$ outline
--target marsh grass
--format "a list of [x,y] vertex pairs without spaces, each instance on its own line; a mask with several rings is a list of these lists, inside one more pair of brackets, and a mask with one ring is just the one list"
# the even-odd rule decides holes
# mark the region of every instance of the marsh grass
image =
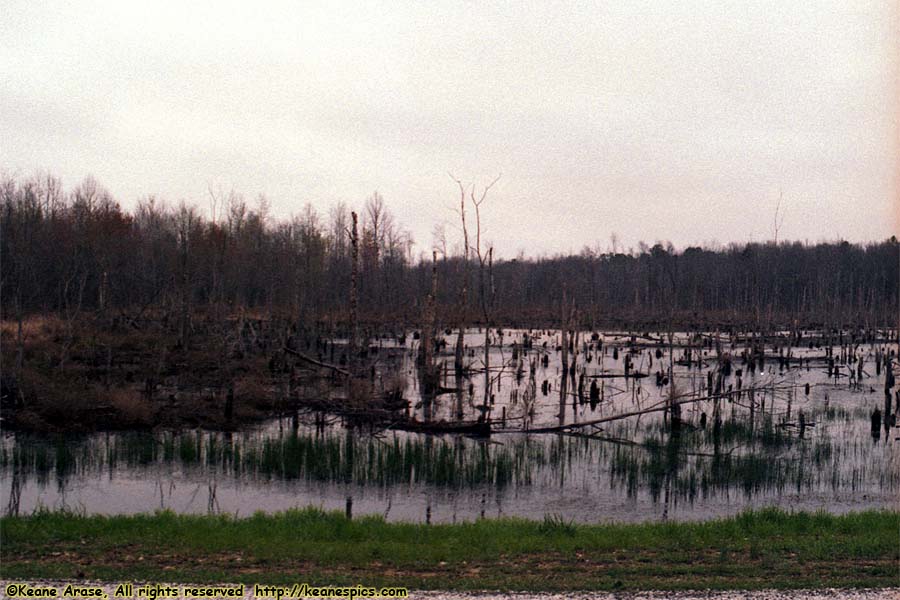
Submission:
[[[529,439],[512,440],[504,445],[417,436],[392,436],[385,439],[329,432],[324,435],[300,432],[268,437],[226,436],[197,430],[183,433],[164,432],[157,434],[145,432],[97,437],[60,436],[27,443],[0,445],[0,466],[24,475],[34,475],[41,483],[52,474],[63,481],[72,474],[105,471],[111,468],[138,468],[158,464],[176,464],[188,468],[201,467],[238,478],[249,477],[262,480],[296,480],[385,486],[422,483],[443,487],[455,488],[491,485],[499,489],[512,485],[529,485],[536,471],[545,466],[564,469],[571,463],[575,451]],[[579,445],[578,454],[585,452],[586,446]]]
[[[504,438],[500,444],[468,439],[399,434],[364,436],[338,431],[315,433],[308,430],[235,434],[197,430],[181,432],[134,432],[123,434],[21,438],[21,442],[0,444],[0,467],[44,485],[52,478],[62,486],[71,479],[116,469],[133,470],[179,467],[249,482],[289,481],[355,484],[378,488],[407,485],[426,485],[444,489],[478,489],[485,485],[500,490],[525,486],[560,485],[585,465],[594,465],[614,489],[623,489],[628,498],[646,489],[655,502],[667,496],[691,501],[734,490],[749,499],[771,491],[858,490],[879,473],[867,460],[869,445],[854,437],[841,440],[819,434],[800,441],[761,421],[755,430],[744,424],[726,421],[717,440],[709,430],[686,431],[676,438],[648,426],[639,444],[618,444],[567,436],[525,436]],[[878,484],[888,489],[897,485],[898,473],[886,471]]]

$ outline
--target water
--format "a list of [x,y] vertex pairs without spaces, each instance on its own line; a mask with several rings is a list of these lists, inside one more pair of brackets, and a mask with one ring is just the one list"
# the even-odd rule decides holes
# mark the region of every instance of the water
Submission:
[[[123,432],[49,438],[5,432],[0,447],[0,493],[7,513],[26,513],[41,508],[110,514],[173,510],[177,512],[246,514],[312,505],[360,514],[381,514],[389,520],[447,522],[502,516],[541,518],[552,513],[577,522],[671,520],[701,520],[766,506],[840,513],[868,508],[896,508],[900,478],[896,428],[872,430],[870,416],[876,407],[884,411],[883,376],[874,374],[877,344],[860,345],[853,354],[863,361],[863,379],[851,382],[848,373],[860,363],[841,364],[840,347],[833,349],[840,377],[829,377],[824,348],[769,343],[763,369],[741,359],[746,341],[720,339],[719,351],[733,355],[731,373],[722,380],[722,390],[737,389],[740,368],[742,395],[718,399],[719,428],[715,426],[716,401],[682,405],[682,429],[673,435],[662,411],[558,433],[523,433],[525,429],[581,423],[658,406],[672,391],[669,385],[658,386],[655,373],[669,370],[669,345],[623,333],[604,332],[600,348],[587,332],[579,337],[576,378],[562,378],[559,333],[532,332],[533,348],[523,352],[525,331],[509,331],[492,339],[489,379],[482,372],[457,383],[452,367],[452,335],[438,360],[446,365],[440,383],[448,391],[432,398],[423,397],[414,362],[417,342],[410,340],[394,362],[384,365],[371,384],[376,391],[401,382],[416,420],[474,420],[483,414],[497,422],[506,413],[506,422],[490,439],[348,429],[335,417],[321,430],[289,415],[236,433],[201,431]],[[679,334],[674,337],[674,394],[709,396],[707,372],[718,365],[716,347]],[[482,367],[483,333],[467,332],[467,360],[475,370]],[[625,356],[645,378],[623,378]],[[594,406],[588,399],[590,382],[596,380],[602,397]],[[690,344],[692,365],[683,359]],[[577,391],[583,373],[582,397]]]

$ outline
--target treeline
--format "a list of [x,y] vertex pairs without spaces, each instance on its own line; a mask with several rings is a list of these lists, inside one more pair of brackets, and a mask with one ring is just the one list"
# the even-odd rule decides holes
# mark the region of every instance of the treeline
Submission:
[[[224,318],[241,309],[289,319],[302,326],[325,321],[346,323],[353,254],[350,233],[352,226],[351,208],[340,202],[324,216],[308,204],[291,219],[273,219],[263,198],[249,205],[240,195],[210,193],[208,210],[146,198],[129,213],[91,177],[67,192],[55,176],[24,178],[6,177],[1,181],[0,258],[3,320],[52,311],[71,318],[87,312],[111,318],[150,314],[173,319],[203,314]],[[865,246],[841,242],[810,245],[799,243],[733,244],[723,249],[691,247],[678,252],[669,244],[643,245],[631,253],[584,251],[576,256],[479,261],[475,253],[437,251],[437,320],[444,325],[480,321],[480,294],[491,294],[491,324],[557,325],[572,305],[584,325],[681,323],[770,327],[826,325],[897,326],[900,248],[895,237]],[[358,293],[361,322],[391,326],[420,323],[432,280],[431,255],[422,261],[413,256],[413,238],[392,216],[383,198],[375,193],[360,208]],[[467,284],[468,301],[464,307],[459,296],[465,278],[486,285]]]

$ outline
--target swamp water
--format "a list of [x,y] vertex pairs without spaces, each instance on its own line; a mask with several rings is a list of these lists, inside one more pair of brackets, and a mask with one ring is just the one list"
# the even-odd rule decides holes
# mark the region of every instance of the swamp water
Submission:
[[[562,377],[560,334],[509,330],[492,337],[489,373],[482,368],[484,334],[473,330],[465,335],[472,375],[457,384],[452,368],[454,335],[440,354],[442,394],[424,398],[414,364],[418,341],[408,340],[395,364],[382,368],[371,384],[377,392],[386,381],[404,383],[404,394],[417,421],[473,421],[484,415],[501,431],[488,438],[347,429],[336,416],[317,429],[310,418],[290,415],[233,433],[208,431],[99,433],[79,436],[41,437],[6,432],[0,442],[0,495],[5,513],[24,514],[42,508],[106,514],[151,512],[160,508],[187,513],[249,514],[311,505],[358,514],[379,514],[396,521],[449,522],[504,515],[540,519],[549,514],[579,522],[707,519],[765,506],[838,513],[869,508],[897,508],[900,482],[897,427],[872,428],[872,411],[884,409],[884,369],[876,375],[875,353],[885,347],[878,342],[851,347],[853,360],[842,361],[840,347],[832,349],[836,369],[829,370],[825,347],[768,340],[763,365],[742,356],[749,341],[677,335],[670,350],[668,339],[605,332],[596,340],[584,332],[572,348],[577,365],[574,377]],[[680,431],[672,434],[665,411],[658,411],[556,433],[526,433],[522,430],[582,423],[661,406],[670,393],[681,399],[712,396],[718,387],[720,397],[682,405]],[[666,381],[672,352],[674,387]],[[730,368],[721,369],[725,355],[730,355]],[[623,377],[627,370],[647,377]],[[592,381],[598,388],[590,401]]]

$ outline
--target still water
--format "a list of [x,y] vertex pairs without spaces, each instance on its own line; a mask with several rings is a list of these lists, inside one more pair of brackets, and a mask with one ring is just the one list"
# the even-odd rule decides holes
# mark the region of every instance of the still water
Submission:
[[[289,415],[234,433],[197,430],[99,433],[79,436],[42,437],[6,432],[0,442],[0,495],[5,513],[25,514],[40,508],[109,514],[149,512],[163,508],[177,512],[246,514],[308,506],[382,516],[395,521],[451,522],[504,515],[538,519],[549,514],[580,522],[710,519],[753,507],[776,506],[792,510],[825,510],[838,513],[869,508],[896,508],[900,482],[897,427],[872,428],[872,411],[884,409],[884,367],[876,374],[876,356],[886,348],[875,342],[832,349],[832,366],[821,343],[768,343],[762,363],[745,352],[752,342],[740,338],[676,335],[671,346],[666,338],[607,332],[595,337],[585,331],[571,347],[577,365],[574,377],[562,375],[559,332],[513,331],[491,334],[490,370],[484,374],[482,332],[467,332],[467,360],[475,374],[457,383],[452,367],[452,337],[438,359],[445,364],[438,396],[423,396],[415,368],[416,340],[394,349],[399,358],[370,382],[375,391],[399,381],[416,420],[474,420],[485,414],[501,431],[488,438],[347,429],[337,417],[317,429],[302,415]],[[527,433],[522,430],[582,423],[658,407],[671,393],[680,398],[719,396],[683,406],[681,430],[673,434],[662,411],[572,429],[565,433]],[[624,377],[626,370],[646,377]]]

